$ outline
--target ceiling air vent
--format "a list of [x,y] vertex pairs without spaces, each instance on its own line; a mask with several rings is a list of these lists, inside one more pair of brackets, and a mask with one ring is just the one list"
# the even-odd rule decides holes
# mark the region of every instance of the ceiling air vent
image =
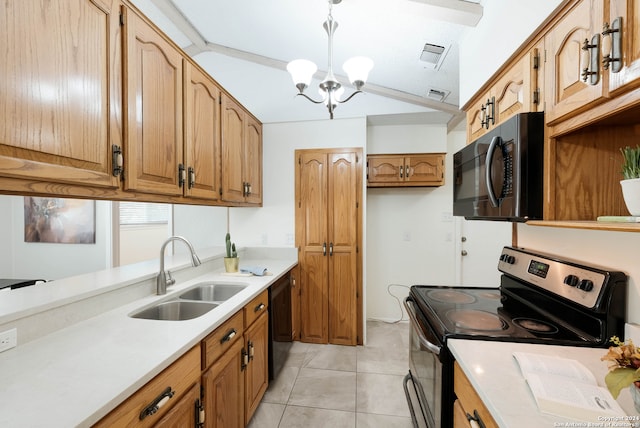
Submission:
[[442,62],[446,54],[447,49],[443,46],[427,43],[426,42],[420,56],[420,60],[424,62],[428,65],[435,69],[439,69]]
[[438,89],[433,88],[429,88],[427,91],[427,98],[430,99],[440,102],[443,102],[449,94],[451,92]]

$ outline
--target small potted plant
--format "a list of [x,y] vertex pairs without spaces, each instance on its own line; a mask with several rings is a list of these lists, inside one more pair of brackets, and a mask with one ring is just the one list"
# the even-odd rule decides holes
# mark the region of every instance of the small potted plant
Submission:
[[225,272],[231,273],[238,272],[239,260],[236,249],[235,244],[231,242],[230,233],[227,233],[225,239],[226,253],[226,257],[224,257]]
[[621,172],[624,178],[621,182],[623,197],[628,210],[632,216],[640,216],[640,146],[633,148],[628,146],[621,149],[623,160],[622,168]]

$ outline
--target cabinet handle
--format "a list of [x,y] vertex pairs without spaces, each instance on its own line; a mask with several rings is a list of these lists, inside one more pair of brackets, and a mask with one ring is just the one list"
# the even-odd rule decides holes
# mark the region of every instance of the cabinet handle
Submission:
[[254,308],[254,312],[256,313],[264,309],[265,308],[265,304],[263,303],[261,303]]
[[159,396],[144,409],[141,412],[139,416],[139,420],[142,420],[149,416],[154,414],[162,407],[173,397],[175,393],[171,387],[167,387]]
[[198,419],[197,424],[198,427],[203,427],[206,421],[205,415],[206,415],[204,407],[201,400],[197,399],[195,403],[197,418]]
[[474,409],[474,415],[472,416],[468,413],[467,412],[466,416],[472,428],[486,428],[485,424],[484,424],[479,415],[477,410]]
[[230,341],[237,333],[237,331],[235,329],[231,329],[220,341],[221,344]]
[[248,350],[249,348],[248,358],[249,360],[253,360],[254,356],[254,344],[250,341],[248,341]]
[[196,176],[195,175],[195,171],[193,167],[189,167],[188,170],[188,187],[189,189],[193,188],[195,184],[195,180]]
[[323,256],[326,256],[327,252],[326,254],[326,243],[327,242],[323,243]]
[[330,243],[329,250],[329,255],[332,256],[333,256],[333,243]]
[[117,145],[112,145],[112,172],[113,176],[119,176],[123,171],[123,161],[122,148]]
[[403,174],[404,170],[403,166],[400,166],[399,169],[399,178],[403,179],[401,178],[403,178]]
[[179,187],[184,187],[186,178],[185,169],[185,168],[183,164],[179,164],[178,169],[178,181]]
[[241,352],[241,371],[244,371],[247,366],[249,362],[249,357],[247,351],[243,348]]
[[251,183],[247,183],[247,196],[251,195],[252,193],[252,188]]

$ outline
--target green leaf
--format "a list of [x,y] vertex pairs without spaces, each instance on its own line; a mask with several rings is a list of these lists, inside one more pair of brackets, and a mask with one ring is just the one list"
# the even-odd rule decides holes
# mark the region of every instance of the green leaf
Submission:
[[636,375],[636,370],[629,368],[618,368],[611,371],[605,376],[605,382],[614,399],[617,399],[622,389],[632,384]]

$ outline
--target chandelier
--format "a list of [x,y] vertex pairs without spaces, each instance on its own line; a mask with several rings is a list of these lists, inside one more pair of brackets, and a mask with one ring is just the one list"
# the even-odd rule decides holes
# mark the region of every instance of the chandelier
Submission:
[[328,108],[331,120],[333,118],[333,113],[337,105],[349,101],[352,97],[361,92],[370,71],[373,67],[373,60],[361,56],[351,58],[344,63],[343,68],[346,73],[351,84],[355,87],[355,91],[345,99],[341,99],[344,89],[333,73],[333,35],[338,26],[331,13],[333,4],[338,4],[343,0],[328,0],[329,10],[328,16],[323,26],[328,36],[328,70],[325,78],[319,85],[319,92],[322,97],[318,102],[304,93],[317,69],[317,65],[308,60],[300,59],[289,62],[286,68],[292,77],[294,83],[298,90],[298,94],[316,104],[324,103]]

